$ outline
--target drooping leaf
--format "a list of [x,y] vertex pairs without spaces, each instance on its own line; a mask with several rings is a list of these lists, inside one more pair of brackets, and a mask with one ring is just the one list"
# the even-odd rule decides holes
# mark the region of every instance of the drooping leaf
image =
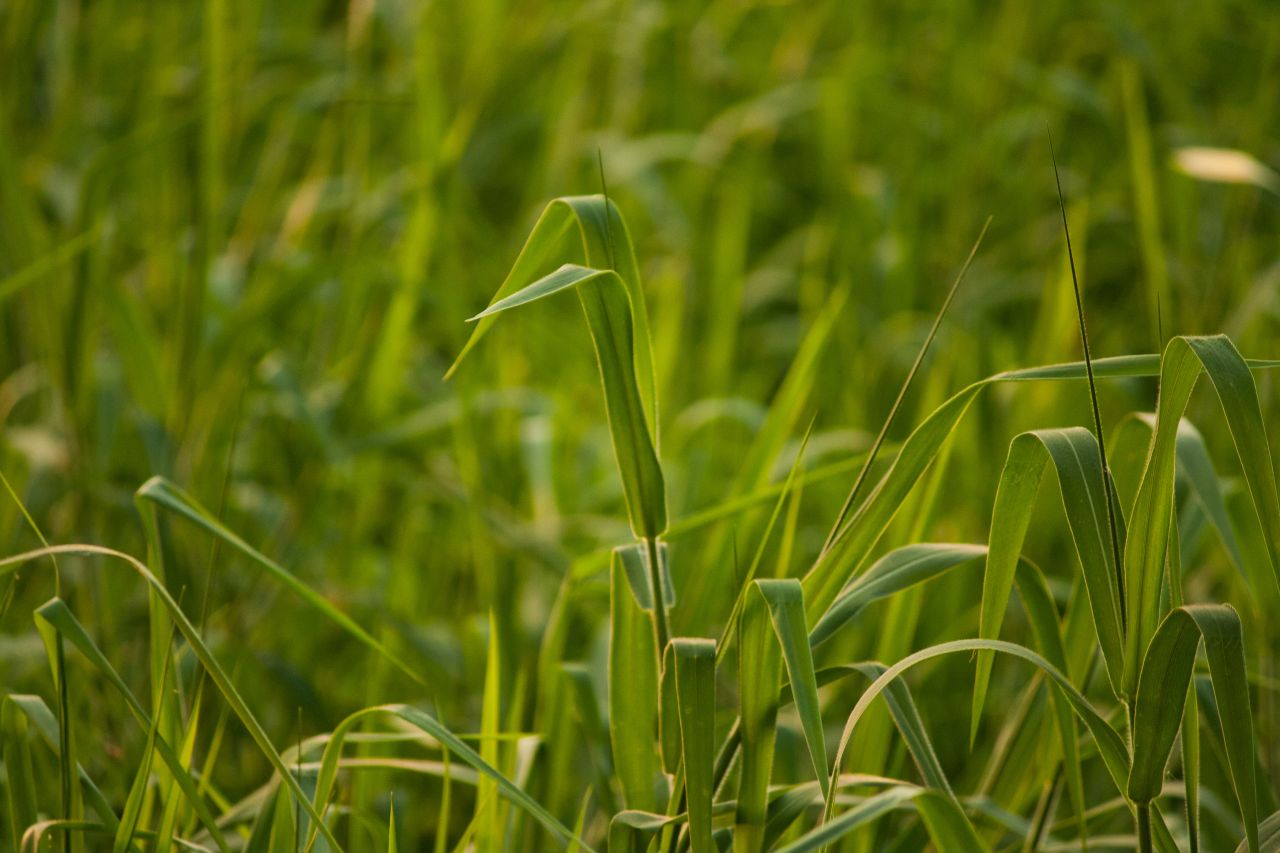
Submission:
[[987,546],[981,545],[950,543],[920,543],[904,546],[889,552],[848,584],[810,633],[810,643],[815,647],[826,640],[870,603],[923,582],[987,553]]
[[[549,203],[538,220],[508,275],[490,303],[491,307],[530,284],[552,263],[557,252],[565,252],[565,237],[570,237],[575,226],[578,239],[568,260],[580,260],[583,266],[616,271],[623,284],[634,311],[633,326],[640,345],[635,352],[634,371],[648,419],[648,427],[656,436],[657,406],[649,320],[633,244],[624,220],[616,206],[601,194],[557,198]],[[487,310],[481,316],[470,337],[446,375],[446,379],[455,372],[468,352],[475,347],[495,320]]]
[[[978,651],[993,651],[1011,655],[1031,663],[1046,674],[1070,704],[1073,710],[1089,730],[1109,773],[1119,791],[1125,790],[1129,767],[1128,750],[1122,737],[1071,683],[1068,677],[1041,656],[1022,646],[998,640],[968,639],[942,643],[917,651],[890,667],[865,690],[848,717],[843,731],[832,773],[840,773],[845,753],[856,726],[872,702],[901,674],[919,663],[949,654]],[[828,797],[827,812],[832,808]]]
[[263,554],[225,526],[193,497],[165,478],[157,476],[150,479],[137,491],[136,496],[140,509],[146,506],[145,501],[161,506],[194,523],[221,541],[226,543],[268,571],[270,575],[317,610],[320,614],[399,669],[404,674],[419,684],[424,684],[422,677],[398,656],[387,648],[350,617],[278,563]]
[[[1113,686],[1118,692],[1122,671],[1123,637],[1117,598],[1117,573],[1108,530],[1108,519],[1096,438],[1084,428],[1024,432],[1012,441],[1001,477],[992,514],[987,565],[984,575],[979,637],[989,640],[998,637],[1036,497],[1049,462],[1057,475],[1058,493],[1071,530],[1076,556],[1081,566],[1101,654]],[[978,652],[970,736],[976,739],[992,665],[991,653]]]
[[656,451],[656,440],[643,403],[633,355],[637,346],[637,332],[633,320],[633,306],[624,280],[616,271],[566,264],[553,273],[494,303],[474,319],[483,319],[571,288],[577,293],[585,314],[595,349],[604,391],[607,417],[632,529],[638,538],[651,538],[662,534],[667,524],[665,486]]
[[[1085,379],[1086,369],[1083,361],[1007,371],[990,376],[959,391],[939,406],[914,430],[901,447],[895,460],[876,486],[854,512],[831,546],[804,576],[804,584],[809,618],[814,621],[821,617],[870,552],[915,484],[979,393],[987,386],[1000,383]],[[1154,355],[1131,355],[1093,360],[1093,373],[1096,378],[1150,376],[1159,373],[1160,359]],[[1280,360],[1249,360],[1249,369],[1265,369],[1280,366]]]
[[1256,852],[1259,845],[1258,811],[1256,798],[1253,724],[1243,650],[1243,635],[1239,616],[1227,605],[1188,605],[1172,610],[1161,623],[1150,644],[1142,666],[1135,703],[1133,761],[1126,792],[1135,803],[1148,803],[1160,793],[1167,759],[1182,722],[1183,710],[1198,647],[1203,638],[1215,697],[1223,721],[1222,732],[1228,767],[1244,826],[1250,851]]
[[1202,371],[1208,374],[1221,405],[1238,454],[1253,505],[1263,529],[1275,584],[1280,582],[1280,496],[1255,384],[1248,365],[1228,338],[1222,335],[1210,337],[1181,337],[1170,340],[1162,360],[1156,427],[1129,525],[1133,532],[1127,539],[1124,556],[1126,589],[1129,618],[1125,657],[1124,693],[1131,696],[1137,688],[1139,664],[1160,620],[1160,594],[1173,511],[1177,430],[1191,393]]

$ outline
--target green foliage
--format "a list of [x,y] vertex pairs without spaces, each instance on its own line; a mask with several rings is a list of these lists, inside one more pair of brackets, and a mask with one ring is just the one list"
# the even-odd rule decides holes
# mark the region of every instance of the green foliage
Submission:
[[[0,11],[0,850],[380,851],[385,850],[753,851],[1278,850],[1280,503],[1274,456],[1277,392],[1275,81],[1280,18],[1255,0],[1166,8],[1159,4],[940,4],[927,15],[895,4],[623,1],[255,4],[242,0],[153,5],[16,2]],[[1056,211],[1045,124],[1058,140],[1064,205]]]

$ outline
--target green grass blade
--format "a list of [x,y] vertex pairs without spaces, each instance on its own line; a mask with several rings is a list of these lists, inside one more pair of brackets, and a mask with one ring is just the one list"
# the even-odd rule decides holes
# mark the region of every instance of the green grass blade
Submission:
[[290,789],[290,793],[302,803],[310,818],[320,824],[321,832],[336,851],[342,848],[315,810],[289,768],[272,745],[269,738],[228,676],[201,638],[198,631],[155,575],[140,561],[125,553],[94,545],[58,545],[0,559],[0,578],[10,573],[26,562],[54,554],[63,554],[103,556],[121,560],[143,579],[169,613],[171,619],[187,641],[208,675],[247,730],[258,747]]
[[1036,666],[1050,678],[1091,733],[1104,763],[1118,790],[1124,791],[1129,769],[1129,755],[1123,739],[1072,684],[1066,675],[1038,654],[1020,645],[997,640],[968,639],[947,642],[928,647],[912,654],[890,667],[863,693],[848,717],[842,734],[833,772],[839,772],[855,727],[872,702],[900,675],[920,663],[950,654],[979,651],[992,651],[1017,657]]
[[856,806],[825,822],[794,841],[778,849],[776,853],[810,853],[821,850],[856,829],[888,813],[921,795],[925,789],[912,786],[902,786],[892,788],[868,798]]
[[925,790],[915,800],[915,805],[923,820],[934,844],[940,853],[981,853],[990,849],[978,836],[972,824],[955,798],[935,790]]
[[669,774],[676,774],[681,764],[681,743],[679,702],[677,692],[676,671],[673,647],[669,642],[663,653],[660,671],[659,724],[660,743],[664,769]]
[[[553,203],[546,207],[535,224],[509,273],[491,302],[498,302],[534,279],[561,245],[572,224],[569,207]],[[448,380],[458,369],[465,357],[479,342],[495,321],[491,318],[484,318],[474,327],[466,343],[445,375]]]
[[141,763],[136,772],[133,784],[126,799],[119,825],[114,838],[112,847],[113,853],[126,853],[132,846],[142,808],[151,780],[151,770],[155,752],[161,717],[160,705],[167,686],[168,667],[166,668],[157,697],[157,701],[148,730]]
[[28,733],[28,724],[18,706],[6,695],[0,703],[0,737],[2,745],[0,757],[6,770],[6,814],[8,850],[17,851],[26,828],[36,823],[38,818],[37,789]]
[[[1259,826],[1258,850],[1262,853],[1277,853],[1280,849],[1280,812],[1276,812],[1265,819]],[[1236,853],[1249,853],[1248,840],[1246,839],[1241,841],[1236,849]]]
[[[987,565],[984,575],[979,637],[986,639],[998,638],[1038,490],[1050,461],[1057,476],[1058,492],[1067,518],[1089,598],[1099,645],[1113,686],[1119,686],[1122,669],[1123,637],[1118,606],[1113,553],[1110,549],[1102,471],[1093,434],[1079,427],[1022,433],[1010,445],[997,492],[990,529]],[[978,653],[971,721],[970,740],[976,740],[993,661],[991,653]]]
[[571,288],[576,291],[585,314],[596,354],[603,387],[608,421],[632,529],[637,538],[652,538],[662,533],[667,525],[665,484],[657,458],[655,434],[648,422],[634,359],[638,339],[633,306],[624,280],[617,272],[565,264],[552,274],[495,303],[474,319],[482,319]]
[[[738,620],[746,598],[752,587],[752,582],[755,578],[783,508],[791,494],[813,431],[814,422],[812,418],[801,440],[795,457],[762,533],[753,558],[743,577],[731,611],[717,644],[717,665],[723,660],[736,637]],[[784,539],[784,552],[786,544]]]
[[[1042,656],[1062,672],[1068,673],[1067,655],[1056,607],[1044,575],[1035,565],[1025,560],[1019,560],[1015,578],[1018,590]],[[1051,692],[1062,753],[1063,768],[1081,839],[1087,843],[1088,833],[1085,792],[1074,719],[1070,706],[1058,690]]]
[[1243,650],[1243,633],[1238,614],[1227,605],[1190,605],[1172,610],[1155,632],[1143,663],[1135,704],[1134,753],[1126,794],[1138,804],[1149,803],[1161,792],[1166,761],[1181,725],[1184,705],[1199,643],[1203,637],[1213,690],[1222,720],[1222,732],[1228,767],[1244,826],[1249,850],[1256,853],[1259,846],[1258,807],[1256,801],[1253,722]]
[[[21,713],[27,723],[57,756],[60,752],[59,724],[55,715],[42,698],[34,695],[10,694],[4,699],[5,705]],[[76,772],[88,806],[98,817],[99,821],[109,833],[114,834],[119,821],[106,798],[81,764],[77,764]]]
[[[498,736],[501,728],[501,641],[494,613],[491,609],[489,613],[484,686],[481,704],[480,742],[479,754],[486,763],[494,767],[501,767]],[[474,821],[477,828],[474,842],[480,853],[500,850],[502,818],[497,784],[493,777],[482,775],[478,781]]]
[[625,810],[614,816],[610,822],[608,836],[609,842],[608,853],[643,853],[647,849],[648,839],[665,828],[685,819],[685,816],[670,816],[635,810]]
[[[659,686],[658,653],[652,624],[645,614],[644,600],[652,604],[648,577],[643,568],[633,576],[626,568],[623,549],[615,549],[611,564],[609,666],[608,692],[609,706],[609,731],[614,765],[627,809],[658,811],[657,785],[661,775],[661,759],[655,743],[659,722]],[[632,551],[640,546],[626,546]]]
[[692,853],[714,853],[715,847],[712,838],[712,805],[714,789],[715,681],[715,643],[711,639],[673,638],[670,647],[673,651],[680,726],[681,750],[689,818],[689,837]]
[[396,827],[394,801],[394,797],[392,797],[390,804],[387,833],[387,853],[397,853],[398,847],[396,836]]
[[181,758],[162,735],[152,736],[151,732],[158,728],[153,715],[149,714],[90,636],[84,627],[61,599],[55,598],[40,607],[37,613],[74,645],[122,696],[129,711],[141,729],[148,734],[149,752],[153,749],[159,754],[202,823],[214,839],[220,851],[228,851],[229,847],[214,816],[199,793],[197,785]]
[[739,704],[740,714],[739,730],[741,755],[734,844],[735,851],[747,853],[762,849],[769,809],[768,793],[775,751],[776,723],[782,667],[781,647],[773,627],[769,606],[756,581],[749,585],[738,621]]
[[829,638],[872,602],[924,582],[949,570],[986,554],[988,546],[956,543],[918,543],[895,549],[879,559],[872,566],[849,583],[814,627],[809,636],[810,644],[815,647]]
[[157,476],[150,479],[136,493],[136,499],[149,501],[187,519],[252,560],[314,608],[323,616],[393,665],[416,683],[425,685],[423,678],[398,656],[387,648],[351,618],[281,565],[260,552],[224,525],[190,495],[165,478]]
[[[1175,442],[1176,467],[1218,535],[1233,565],[1245,580],[1255,585],[1255,593],[1260,592],[1257,579],[1251,577],[1227,509],[1220,481],[1203,436],[1189,420],[1184,418],[1179,422]],[[1155,413],[1132,413],[1123,420],[1113,436],[1114,447],[1125,455],[1124,467],[1132,469],[1128,478],[1132,483],[1132,492],[1127,496],[1129,505],[1133,502],[1151,440],[1156,428]],[[1136,452],[1141,439],[1141,456]],[[1113,463],[1113,472],[1122,466]]]
[[1240,460],[1252,502],[1266,536],[1268,552],[1275,582],[1280,584],[1280,497],[1256,388],[1246,361],[1226,336],[1172,338],[1162,360],[1156,428],[1130,520],[1131,533],[1125,547],[1126,598],[1130,603],[1130,621],[1126,647],[1124,688],[1127,696],[1137,688],[1139,664],[1160,620],[1160,593],[1173,510],[1177,430],[1191,393],[1202,371],[1208,374],[1217,394]]
[[[348,735],[358,723],[371,717],[384,715],[398,718],[431,736],[447,750],[460,758],[481,776],[493,781],[501,794],[532,817],[565,847],[572,841],[590,853],[592,848],[565,826],[518,785],[488,762],[457,735],[432,715],[422,710],[403,704],[389,704],[366,708],[349,715],[332,732],[321,760],[315,791],[317,802],[327,801],[340,764],[341,751]],[[308,808],[313,814],[317,809],[308,802]],[[306,849],[312,848],[309,842]]]
[[893,464],[836,538],[804,577],[803,582],[809,620],[816,624],[837,597],[840,591],[883,533],[910,491],[983,387],[976,383],[959,392],[941,405],[913,431],[904,444]]
[[[576,224],[577,250],[571,255],[587,267],[616,272],[625,290],[633,312],[632,319],[639,346],[635,349],[632,363],[648,428],[656,437],[657,407],[654,370],[648,314],[633,245],[625,221],[614,204],[602,195],[562,197],[548,204],[512,268],[491,303],[490,307],[527,286],[558,252],[562,258],[565,252],[564,238]],[[446,375],[446,380],[456,371],[463,358],[477,343],[493,322],[492,313],[486,311],[479,314],[479,322],[463,349]]]
[[793,700],[800,718],[814,772],[823,787],[824,797],[828,792],[828,774],[827,757],[813,661],[805,618],[804,597],[800,582],[795,579],[760,579],[753,582],[757,591],[767,603],[792,688]]

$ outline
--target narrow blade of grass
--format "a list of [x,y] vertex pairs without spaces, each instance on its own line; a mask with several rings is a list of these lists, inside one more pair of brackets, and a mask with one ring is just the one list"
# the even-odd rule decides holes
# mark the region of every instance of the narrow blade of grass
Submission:
[[673,655],[680,723],[681,751],[689,818],[689,840],[692,853],[712,853],[715,849],[712,837],[712,805],[714,785],[715,672],[715,644],[712,640],[689,638],[674,638],[671,643]]
[[625,806],[629,809],[653,812],[659,809],[656,786],[661,774],[661,760],[655,743],[659,722],[659,687],[658,654],[653,628],[645,614],[644,601],[653,602],[645,572],[629,573],[621,549],[616,549],[611,564],[610,595],[609,688],[609,729],[615,772],[621,784]]

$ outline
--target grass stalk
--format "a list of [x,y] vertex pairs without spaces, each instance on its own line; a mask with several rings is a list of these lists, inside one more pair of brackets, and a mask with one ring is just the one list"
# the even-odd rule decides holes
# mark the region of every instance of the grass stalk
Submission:
[[1091,355],[1088,338],[1082,295],[1076,268],[1059,171],[1051,135],[1046,128],[1072,280],[1083,355],[1085,363],[1100,464],[1103,472],[1103,486],[1107,512],[1106,521],[1115,565],[1117,598],[1122,632],[1126,628],[1127,620],[1124,585],[1123,559],[1118,536],[1110,468],[1108,462]]

